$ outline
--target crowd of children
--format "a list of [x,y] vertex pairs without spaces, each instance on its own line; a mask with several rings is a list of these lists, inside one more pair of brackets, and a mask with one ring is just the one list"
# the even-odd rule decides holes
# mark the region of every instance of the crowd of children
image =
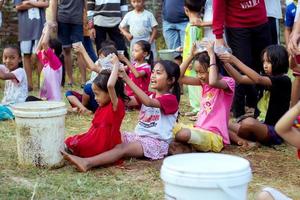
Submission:
[[[107,41],[97,44],[98,57],[93,54],[89,38],[83,44],[82,25],[82,20],[86,22],[91,13],[87,8],[100,6],[98,2],[87,5],[63,1],[59,4],[55,1],[53,7],[57,11],[58,33],[60,41],[49,37],[57,25],[55,20],[44,24],[44,28],[40,27],[44,20],[44,10],[48,5],[48,1],[34,2],[14,1],[19,15],[20,47],[9,45],[4,48],[0,68],[0,79],[5,80],[4,94],[0,106],[0,120],[13,119],[11,105],[27,101],[62,101],[61,90],[65,65],[69,79],[69,84],[73,84],[70,53],[72,47],[84,67],[91,71],[91,78],[83,86],[83,92],[67,91],[66,97],[72,107],[71,111],[80,113],[95,114],[89,130],[84,133],[68,137],[65,141],[65,148],[61,151],[64,157],[83,172],[97,166],[118,163],[127,157],[145,157],[152,160],[161,159],[168,155],[183,152],[182,146],[188,146],[199,152],[213,151],[218,153],[227,145],[234,143],[245,149],[250,149],[258,144],[268,145],[280,145],[284,140],[300,150],[300,141],[298,116],[300,115],[299,90],[300,83],[298,62],[300,63],[298,43],[300,35],[300,22],[296,24],[296,30],[292,32],[297,3],[293,2],[286,8],[285,39],[289,52],[282,46],[277,44],[269,45],[268,41],[258,44],[269,32],[264,1],[253,3],[242,1],[241,8],[236,8],[237,0],[229,0],[227,5],[224,0],[183,0],[183,10],[188,21],[186,25],[182,49],[182,64],[176,53],[176,62],[161,60],[157,61],[155,42],[158,24],[153,14],[145,8],[145,0],[130,0],[133,10],[126,14],[120,22],[119,15],[112,17],[103,15],[101,19],[112,20],[118,27],[113,31],[119,31],[130,43],[130,59],[119,44]],[[40,97],[28,96],[28,91],[32,89],[32,82],[29,56],[35,52],[42,66],[40,82]],[[187,86],[188,96],[192,110],[182,115],[194,117],[195,125],[181,124],[179,117],[179,110],[181,90],[180,85]],[[139,117],[135,130],[121,133],[120,129],[126,110],[133,108],[139,109]],[[22,26],[22,21],[31,21],[31,26],[38,26],[39,30],[30,34],[35,36],[30,38],[25,37],[28,30]],[[225,13],[235,12],[242,17],[247,14],[242,12],[246,7],[249,15],[249,24],[243,19],[236,21],[236,16],[231,17]],[[76,10],[74,19],[66,16],[73,11],[64,12],[68,6]],[[292,82],[287,73],[290,66],[296,79]],[[171,17],[164,13],[164,22],[170,25]],[[98,36],[101,26],[88,25],[97,32]],[[248,114],[245,105],[251,108],[256,111]],[[217,11],[222,11],[225,15],[214,17]],[[223,31],[224,27],[226,31],[226,38],[231,49],[227,45]],[[270,194],[276,194],[275,189],[266,190]],[[96,10],[94,23],[99,23]],[[242,38],[249,32],[252,38]],[[231,119],[232,107],[235,119]],[[251,19],[258,13],[260,18]],[[171,4],[166,1],[163,6]],[[167,41],[168,46],[173,42]],[[251,46],[245,45],[249,41]],[[27,14],[24,18],[24,9]],[[22,55],[24,60],[22,68]]]

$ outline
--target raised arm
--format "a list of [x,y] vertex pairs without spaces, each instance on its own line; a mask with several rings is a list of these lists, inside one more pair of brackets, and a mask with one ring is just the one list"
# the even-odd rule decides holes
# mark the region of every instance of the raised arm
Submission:
[[78,44],[73,47],[76,52],[80,53],[80,56],[81,54],[83,58],[85,63],[86,63],[87,68],[88,68],[92,71],[94,71],[98,73],[100,73],[101,69],[101,66],[96,65],[91,59],[85,49],[82,43]]
[[119,75],[126,83],[136,95],[138,97],[142,104],[149,107],[154,107],[161,108],[161,104],[160,103],[157,99],[153,99],[151,98],[142,90],[129,78],[124,69],[120,70],[119,71]]
[[117,110],[118,102],[118,98],[115,89],[115,85],[118,79],[118,73],[120,65],[118,58],[114,53],[112,60],[113,66],[112,71],[107,84],[108,91],[111,101],[113,105],[113,110],[115,111]]
[[186,60],[184,60],[180,66],[180,77],[179,82],[183,84],[192,85],[201,85],[201,83],[200,79],[193,77],[191,77],[185,76],[185,73],[188,67],[191,65],[195,55],[197,55],[197,52],[195,42],[192,47],[191,53],[189,55]]
[[298,129],[294,127],[293,128],[294,121],[300,114],[300,101],[286,113],[282,116],[280,120],[276,123],[275,128],[276,132],[286,141],[297,148],[300,149],[300,133]]
[[216,57],[214,51],[214,47],[212,42],[208,42],[208,43],[206,46],[208,54],[210,58],[209,76],[209,85],[213,87],[218,88],[225,90],[230,89],[225,81],[220,79],[219,76],[218,68],[216,64]]
[[[232,55],[228,53],[223,53],[225,54],[220,55],[221,60],[225,61],[226,62],[228,62],[232,64],[236,67],[253,81],[254,84],[258,84],[267,86],[271,86],[272,84],[272,83],[269,77],[260,75],[255,71],[240,61],[239,59]],[[226,61],[226,58],[229,59]]]
[[137,70],[126,57],[122,54],[121,54],[117,56],[119,57],[119,59],[125,63],[128,68],[129,68],[136,78],[138,78],[142,77],[146,75],[146,72],[142,70],[143,71],[137,71]]
[[37,51],[39,51],[43,49],[46,50],[49,48],[48,44],[50,36],[50,28],[48,24],[45,24],[45,28],[44,26],[43,32],[40,39],[38,44],[37,47]]

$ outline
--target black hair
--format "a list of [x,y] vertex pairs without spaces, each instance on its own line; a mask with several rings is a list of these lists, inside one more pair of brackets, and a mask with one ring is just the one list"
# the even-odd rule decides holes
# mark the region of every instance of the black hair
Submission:
[[[202,66],[204,69],[205,70],[208,72],[208,70],[210,63],[210,58],[207,51],[205,51],[200,53],[195,56],[194,60],[199,62]],[[216,64],[219,72],[221,71],[222,62],[221,61],[217,56],[215,56],[216,60]]]
[[202,12],[202,10],[203,10],[205,6],[206,0],[184,0],[184,6],[188,9],[193,12],[197,12],[198,13]]
[[[16,50],[17,53],[20,58],[22,58],[21,51],[19,47],[20,46],[18,46],[14,44],[9,44],[5,45],[5,46],[3,50],[9,48]],[[22,62],[19,62],[18,67],[18,68],[22,68],[23,67]]]
[[102,55],[101,54],[106,57],[107,56],[110,54],[115,53],[113,54],[118,55],[117,49],[115,47],[111,46],[104,46],[106,47],[102,47],[98,52],[98,55]]
[[[94,80],[93,83],[100,89],[108,93],[107,83],[108,83],[109,78],[111,74],[111,70],[107,69],[103,69]],[[118,79],[115,85],[115,90],[118,97],[120,97],[125,103],[125,101],[129,101],[131,99],[125,94],[124,85],[124,81],[123,83],[122,79]]]
[[272,75],[275,75],[273,76],[284,74],[288,72],[289,64],[289,58],[287,50],[281,45],[270,45],[263,50],[261,56],[262,54],[262,60],[265,54],[268,62],[269,61],[271,63],[272,67]]
[[106,40],[104,41],[100,44],[101,48],[109,46],[113,47],[117,49],[117,46],[115,42],[111,40]]
[[144,40],[140,40],[135,43],[135,44],[139,45],[142,49],[144,53],[145,51],[148,55],[149,57],[150,58],[146,59],[147,63],[151,66],[151,69],[153,69],[153,52],[151,50],[151,44],[148,42]]
[[178,103],[180,100],[180,96],[181,94],[179,82],[178,83],[180,76],[180,70],[179,65],[172,61],[166,60],[161,60],[156,63],[158,63],[163,66],[167,74],[168,78],[168,79],[172,80],[173,78],[175,79],[172,87],[172,91],[171,92],[176,96]]

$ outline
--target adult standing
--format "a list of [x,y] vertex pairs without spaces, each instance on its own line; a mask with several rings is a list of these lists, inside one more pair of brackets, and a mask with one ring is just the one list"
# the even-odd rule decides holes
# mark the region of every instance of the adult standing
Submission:
[[[64,56],[64,63],[66,71],[69,81],[68,85],[70,86],[74,83],[73,79],[72,60],[71,49],[72,51],[72,44],[78,42],[83,42],[83,11],[85,4],[85,0],[60,0],[60,2],[58,5],[58,0],[52,0],[51,4],[52,10],[52,20],[53,25],[57,25],[58,30],[58,37],[62,44]],[[85,82],[85,78],[83,73],[81,76],[83,85]],[[84,67],[83,65],[78,67]],[[80,70],[81,74],[83,70]]]
[[14,4],[18,14],[18,39],[20,43],[20,47],[23,59],[23,63],[27,78],[28,84],[28,89],[30,92],[33,88],[32,77],[32,54],[35,54],[35,49],[41,36],[45,21],[46,21],[45,16],[45,10],[49,5],[48,0],[35,1],[25,0],[14,0]]
[[121,21],[122,17],[122,11],[127,11],[128,7],[125,0],[87,0],[88,16],[92,16],[93,22],[93,26],[91,30],[92,37],[96,38],[95,39],[96,47],[98,52],[101,47],[101,43],[107,39],[108,34],[109,38],[115,42],[118,50],[126,50],[124,38],[119,29],[119,25]]
[[[271,43],[267,16],[266,13],[266,9],[264,0],[213,0],[213,32],[216,37],[216,46],[226,45],[223,38],[223,33],[225,28],[226,39],[235,56],[248,66],[258,72],[262,71],[261,55],[261,51]],[[237,84],[233,106],[233,113],[236,118],[245,114],[245,104],[247,98],[247,106],[254,108],[257,103],[257,93],[254,87]]]
[[[183,47],[185,34],[185,29],[189,20],[184,11],[184,0],[163,0],[163,35],[168,49],[175,49],[179,47]],[[181,54],[177,54],[173,56],[176,58]]]
[[265,0],[266,9],[267,13],[268,21],[270,32],[271,40],[271,44],[279,44],[279,23],[279,19],[282,19],[281,0]]

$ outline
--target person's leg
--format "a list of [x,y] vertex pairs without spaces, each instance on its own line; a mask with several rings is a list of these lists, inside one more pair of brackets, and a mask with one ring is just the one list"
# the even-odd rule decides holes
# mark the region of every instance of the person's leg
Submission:
[[82,103],[82,98],[84,98],[80,94],[73,91],[67,91],[66,93],[66,97],[69,102],[73,108],[77,108],[77,111],[82,114],[92,114],[92,112],[85,107]]
[[[244,28],[226,28],[226,37],[228,44],[232,50],[233,54],[245,64],[251,67],[252,62],[251,39],[251,33],[248,29]],[[237,118],[245,114],[245,85],[241,84],[236,84],[235,93],[233,103],[233,113],[235,118]]]
[[84,46],[88,54],[93,61],[94,62],[96,62],[98,58],[95,52],[92,41],[91,41],[90,37],[86,36],[84,36],[83,42],[83,46]]
[[99,106],[95,99],[95,97],[94,93],[92,89],[92,85],[93,84],[89,83],[85,85],[84,88],[83,96],[82,101],[83,105],[84,105],[90,110],[93,112],[95,112]]
[[295,76],[295,78],[292,84],[291,100],[291,104],[290,106],[292,107],[299,101],[300,97],[300,92],[299,87],[300,89],[300,76]]
[[64,65],[66,73],[69,79],[69,84],[73,84],[72,67],[71,47],[72,43],[71,38],[71,34],[72,28],[70,24],[58,22],[58,37],[61,43],[62,43],[64,58]]
[[244,139],[252,141],[266,144],[270,142],[270,140],[268,132],[268,126],[264,124],[253,118],[250,117],[245,119],[241,122],[241,125],[238,131],[238,136]]
[[108,151],[98,155],[92,157],[86,158],[82,158],[69,154],[65,151],[61,151],[65,159],[69,161],[76,166],[79,171],[84,172],[85,172],[94,167],[106,165],[111,164],[117,161],[122,158],[128,157],[132,157],[139,158],[144,156],[144,152],[142,146],[140,142],[134,142],[130,143],[126,143],[128,144],[123,143],[116,146],[112,149]]
[[181,45],[180,36],[178,30],[176,30],[176,24],[168,22],[164,20],[163,23],[163,35],[168,49],[174,49],[180,46]]
[[183,47],[184,43],[185,34],[185,30],[188,23],[189,22],[184,22],[176,24],[176,29],[178,30],[180,37],[180,46]]
[[281,192],[276,189],[275,189],[271,187],[267,187],[265,188],[257,195],[256,200],[293,200]]
[[121,33],[119,27],[119,25],[117,25],[117,26],[109,28],[107,28],[108,32],[108,34],[111,40],[115,42],[117,47],[117,50],[122,50],[126,51],[126,49],[124,37]]
[[96,36],[95,41],[97,53],[98,53],[98,52],[101,48],[101,43],[106,40],[107,36],[106,33],[107,35],[107,31],[105,27],[96,26],[96,24],[94,27],[96,31]]
[[33,41],[21,41],[20,44],[20,49],[23,56],[23,63],[27,78],[28,86],[28,90],[31,91],[33,90],[32,73],[32,62],[31,58],[33,45]]
[[271,39],[271,44],[278,44],[277,24],[276,19],[277,18],[272,17],[268,17],[269,34],[269,35]]

